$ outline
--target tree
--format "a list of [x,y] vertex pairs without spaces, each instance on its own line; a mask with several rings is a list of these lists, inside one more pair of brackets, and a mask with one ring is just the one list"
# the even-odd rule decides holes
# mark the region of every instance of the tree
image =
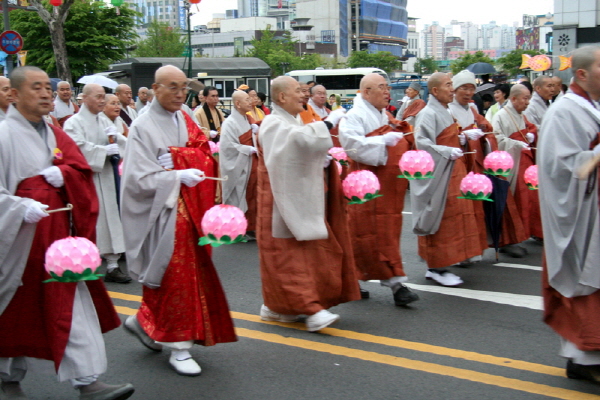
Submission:
[[166,23],[153,20],[148,26],[146,39],[140,41],[134,56],[141,57],[181,57],[187,46],[187,40],[181,34],[180,29],[171,27]]
[[416,73],[423,74],[431,74],[437,71],[439,67],[437,63],[433,57],[431,56],[424,58],[418,58],[416,64],[415,62],[414,69]]
[[348,59],[347,66],[350,68],[369,67],[378,68],[390,73],[400,68],[400,60],[390,52],[384,51],[380,51],[376,53],[369,53],[366,51],[354,51]]
[[470,65],[474,63],[481,62],[492,64],[495,62],[482,51],[478,51],[473,54],[467,52],[462,54],[459,58],[452,62],[450,66],[453,74],[456,74],[461,71],[466,69]]
[[72,83],[72,78],[108,69],[108,65],[123,58],[137,36],[134,29],[134,17],[137,13],[123,5],[118,16],[114,8],[105,7],[104,3],[86,0],[77,1],[67,0],[59,7],[57,15],[50,11],[51,7],[42,5],[36,0],[29,1],[38,8],[37,13],[21,10],[11,11],[11,29],[20,32],[24,40],[24,48],[27,52],[27,64],[35,65],[43,69],[49,74]]
[[522,55],[525,54],[533,56],[546,53],[545,51],[531,50],[527,50],[517,49],[505,54],[505,55],[497,60],[497,62],[501,69],[510,76],[515,76],[523,72],[519,68],[522,63]]

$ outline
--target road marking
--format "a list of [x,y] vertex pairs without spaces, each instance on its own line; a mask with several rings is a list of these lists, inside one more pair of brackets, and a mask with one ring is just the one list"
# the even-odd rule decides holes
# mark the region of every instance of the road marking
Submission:
[[236,328],[237,334],[243,337],[315,351],[326,353],[383,364],[445,376],[506,388],[519,391],[567,400],[599,400],[600,396],[541,384],[463,369],[383,354],[311,341],[241,328]]
[[536,266],[532,266],[519,264],[503,263],[497,263],[493,266],[512,268],[523,269],[529,270],[542,271],[542,267]]
[[109,296],[116,299],[131,301],[141,302],[142,298],[142,296],[136,295],[132,295],[118,292],[108,291]]

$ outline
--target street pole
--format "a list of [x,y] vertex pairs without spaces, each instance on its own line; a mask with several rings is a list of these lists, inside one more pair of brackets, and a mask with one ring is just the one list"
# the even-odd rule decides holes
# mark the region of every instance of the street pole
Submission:
[[[191,78],[192,64],[192,55],[191,34],[191,5],[188,0],[185,2],[187,14],[188,35],[188,70],[187,74],[188,78]],[[2,1],[6,1],[8,0],[4,0]]]
[[[10,30],[9,15],[9,7],[8,0],[2,0],[3,17],[4,27],[4,31]],[[12,71],[13,67],[13,59],[12,55],[8,54],[6,60],[5,76],[9,76]]]

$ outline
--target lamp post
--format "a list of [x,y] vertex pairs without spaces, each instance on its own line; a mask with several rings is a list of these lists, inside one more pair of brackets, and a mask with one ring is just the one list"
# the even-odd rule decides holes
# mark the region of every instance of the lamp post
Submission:
[[202,0],[185,0],[184,5],[187,15],[187,29],[188,47],[187,51],[188,63],[188,67],[187,74],[188,78],[191,78],[192,64],[192,55],[191,32],[191,4],[199,4]]

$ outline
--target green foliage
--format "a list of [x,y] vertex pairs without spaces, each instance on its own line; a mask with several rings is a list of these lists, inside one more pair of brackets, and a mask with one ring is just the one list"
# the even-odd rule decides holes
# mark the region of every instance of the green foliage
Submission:
[[437,71],[439,67],[437,63],[433,57],[431,56],[424,58],[418,58],[416,64],[415,62],[414,68],[415,72],[421,74],[431,74]]
[[452,62],[450,66],[453,74],[456,74],[461,71],[466,69],[470,65],[474,63],[480,62],[489,63],[493,65],[494,61],[484,53],[482,51],[478,51],[474,54],[468,53],[468,52],[463,54],[459,58]]
[[[64,26],[67,53],[71,71],[75,81],[81,76],[107,70],[109,64],[124,58],[128,47],[132,45],[137,35],[134,28],[134,17],[138,14],[124,5],[120,9],[120,15],[116,15],[116,8],[107,7],[101,2],[82,0],[74,3],[71,7]],[[21,10],[15,10],[11,12],[11,29],[18,31],[24,38],[24,50],[28,50],[27,57],[27,64],[37,66],[43,69],[51,76],[56,76],[56,64],[49,30],[46,24],[37,13]],[[46,4],[46,9],[52,12],[52,7]]]
[[182,36],[179,29],[170,27],[168,23],[160,22],[153,20],[148,26],[146,39],[139,42],[134,56],[141,57],[181,57],[187,46],[187,39]]
[[505,55],[497,60],[498,66],[499,64],[501,70],[506,73],[510,76],[514,76],[524,73],[519,68],[522,63],[522,55],[525,54],[533,56],[543,54],[545,54],[545,51],[531,50],[527,50],[517,49],[505,54]]
[[246,52],[246,56],[259,58],[269,65],[271,69],[271,74],[272,78],[282,75],[286,72],[293,70],[308,69],[314,69],[322,64],[321,57],[317,54],[308,54],[301,56],[295,55],[295,43],[291,36],[291,32],[286,32],[282,38],[275,38],[275,32],[268,30],[264,30],[260,39],[254,38],[251,41],[252,48]]
[[400,68],[400,60],[390,52],[384,51],[380,51],[376,53],[369,53],[366,51],[355,51],[349,56],[347,64],[348,68],[372,67],[381,69],[387,72],[388,74]]

